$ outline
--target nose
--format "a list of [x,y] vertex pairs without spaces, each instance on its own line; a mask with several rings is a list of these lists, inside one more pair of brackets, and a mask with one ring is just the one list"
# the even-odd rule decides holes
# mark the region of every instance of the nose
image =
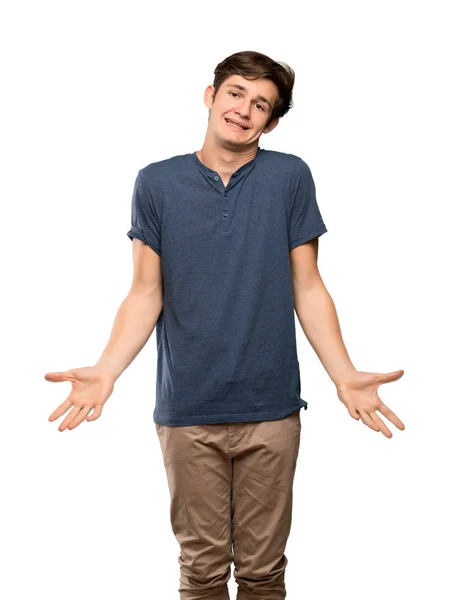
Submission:
[[251,103],[248,103],[242,102],[239,107],[239,109],[236,109],[236,113],[240,115],[242,119],[248,119],[250,114],[250,111]]

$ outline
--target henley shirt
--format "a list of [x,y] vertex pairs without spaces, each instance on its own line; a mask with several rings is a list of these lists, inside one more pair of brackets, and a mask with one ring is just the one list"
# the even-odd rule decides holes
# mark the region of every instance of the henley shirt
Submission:
[[176,156],[150,164],[138,171],[132,196],[130,239],[136,238],[149,245],[161,258],[163,293],[163,308],[156,324],[157,363],[156,398],[153,419],[156,424],[175,426],[278,420],[309,405],[301,396],[300,367],[297,355],[293,288],[289,255],[290,250],[327,232],[317,202],[313,177],[307,163],[297,155],[258,148],[255,157],[235,171],[225,186],[219,174],[202,163],[195,152]]

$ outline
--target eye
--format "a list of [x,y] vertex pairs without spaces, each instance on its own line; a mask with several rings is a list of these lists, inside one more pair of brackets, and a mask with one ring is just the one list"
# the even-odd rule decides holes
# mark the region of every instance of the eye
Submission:
[[[257,107],[258,105],[263,112],[265,111],[265,107],[262,105],[258,103],[257,102]],[[237,96],[239,96],[239,94],[237,92],[231,91],[227,93],[231,94],[235,94]],[[236,96],[234,96],[232,96],[234,97]]]

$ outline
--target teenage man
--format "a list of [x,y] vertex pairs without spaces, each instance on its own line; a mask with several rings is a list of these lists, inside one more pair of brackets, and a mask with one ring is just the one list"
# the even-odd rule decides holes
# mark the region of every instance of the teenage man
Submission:
[[291,525],[293,484],[301,433],[300,410],[308,404],[302,397],[295,335],[295,312],[308,339],[336,387],[338,396],[352,417],[389,438],[393,437],[377,410],[402,431],[406,426],[378,397],[378,386],[401,378],[403,370],[385,374],[356,371],[343,343],[334,304],[317,269],[318,238],[327,231],[316,201],[314,180],[307,164],[299,156],[260,148],[259,137],[272,131],[291,106],[294,71],[258,52],[239,52],[216,66],[214,84],[206,87],[204,99],[210,115],[202,150],[149,164],[138,172],[132,198],[131,228],[127,233],[133,244],[134,277],[129,294],[119,309],[109,343],[95,366],[45,375],[48,381],[72,381],[72,394],[48,417],[51,422],[71,409],[58,429],[62,431],[99,417],[117,379],[140,351],[156,327],[158,353],[155,419],[171,497],[170,514],[172,529],[180,545],[180,596],[182,600],[229,600],[227,583],[234,561],[239,600],[284,599],[287,558],[284,552]]

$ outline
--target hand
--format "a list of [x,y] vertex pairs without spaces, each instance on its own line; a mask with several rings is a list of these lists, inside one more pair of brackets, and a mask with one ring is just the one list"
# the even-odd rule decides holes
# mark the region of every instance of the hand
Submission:
[[[64,431],[66,428],[73,429],[86,419],[88,421],[95,420],[100,417],[103,405],[110,396],[114,388],[114,378],[97,367],[85,367],[83,368],[73,369],[63,372],[54,372],[45,374],[45,380],[52,382],[71,381],[72,385],[72,390],[66,399],[49,417],[48,421],[53,421],[65,413],[69,408],[73,407],[59,427],[59,431]],[[88,416],[87,415],[94,407],[94,412]]]
[[405,426],[402,422],[380,399],[378,395],[378,389],[380,385],[400,379],[404,373],[403,369],[388,373],[375,373],[355,371],[344,377],[336,383],[337,392],[339,398],[347,408],[351,416],[357,420],[362,419],[363,423],[375,431],[381,431],[386,437],[391,438],[392,434],[381,419],[376,413],[377,410],[381,413],[399,429],[404,430]]

